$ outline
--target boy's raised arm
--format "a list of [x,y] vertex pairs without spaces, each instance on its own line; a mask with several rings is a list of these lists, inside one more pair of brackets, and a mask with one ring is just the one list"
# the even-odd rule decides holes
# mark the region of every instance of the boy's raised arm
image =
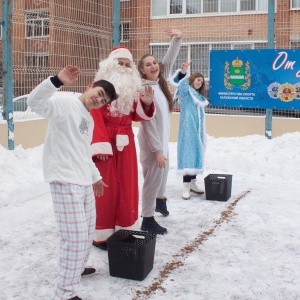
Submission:
[[27,100],[27,104],[34,111],[41,116],[48,119],[53,118],[59,119],[65,117],[66,117],[65,108],[63,102],[65,103],[65,101],[48,101],[53,94],[60,89],[61,85],[69,86],[74,84],[78,79],[78,77],[81,71],[77,66],[68,65],[59,72],[58,75],[49,77],[39,84],[30,94]]
[[78,76],[81,74],[81,70],[76,66],[68,65],[59,72],[57,76],[60,81],[66,86],[72,85],[78,80]]

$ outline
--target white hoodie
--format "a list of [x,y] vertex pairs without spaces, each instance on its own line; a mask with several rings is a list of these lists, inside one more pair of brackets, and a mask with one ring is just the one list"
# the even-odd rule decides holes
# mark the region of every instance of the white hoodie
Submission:
[[71,93],[59,95],[59,93],[54,94],[58,89],[52,83],[49,77],[39,85],[31,92],[27,101],[29,106],[37,113],[41,116],[49,120],[43,155],[43,169],[45,181],[50,182],[56,181],[81,185],[90,185],[102,179],[101,175],[92,160],[90,143],[91,142],[94,125],[93,119],[88,111],[81,101]]

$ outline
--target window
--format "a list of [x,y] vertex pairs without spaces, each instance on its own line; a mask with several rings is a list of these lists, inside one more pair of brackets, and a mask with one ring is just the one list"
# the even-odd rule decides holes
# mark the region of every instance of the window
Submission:
[[166,16],[167,14],[168,0],[152,0],[152,16]]
[[170,0],[170,14],[182,14],[183,11],[182,4],[183,1],[181,0]]
[[238,44],[233,43],[231,49],[234,50],[241,50],[254,49],[254,44],[250,43],[236,43]]
[[192,61],[191,66],[191,73],[198,72],[202,74],[206,77],[208,77],[209,71],[209,66],[208,62],[209,56],[209,44],[198,44],[194,45],[190,45],[190,56]]
[[31,67],[44,68],[49,66],[49,55],[47,54],[41,54],[39,55],[35,54],[31,54],[33,55],[27,56],[25,58],[26,67]]
[[255,0],[251,0],[249,1],[245,0],[241,0],[240,5],[240,10],[243,11],[251,11],[255,10]]
[[[198,44],[182,45],[179,54],[171,71],[171,74],[176,70],[180,68],[181,64],[187,60],[191,60],[192,62],[190,67],[191,69],[191,73],[195,72],[199,72],[207,78],[209,77],[209,54],[210,50],[234,50],[238,49],[242,50],[251,49],[267,49],[267,42],[226,42],[222,43],[208,43]],[[152,52],[155,57],[161,62],[168,48],[168,45],[152,45]]]
[[218,0],[203,0],[203,13],[214,13],[218,12]]
[[[258,11],[263,11],[267,12],[268,10],[268,2],[266,1],[259,1],[255,0],[258,2],[256,2],[257,4],[256,6]],[[276,4],[276,0],[275,1],[275,6]]]
[[300,9],[300,0],[291,0],[291,8],[294,9]]
[[261,43],[256,43],[254,44],[254,48],[252,49],[267,49],[268,48],[268,44],[266,41],[265,43],[263,42]]
[[27,12],[26,15],[26,37],[38,37],[49,36],[49,11],[40,11],[38,12]]
[[300,41],[291,41],[290,44],[290,49],[298,49],[296,50],[300,49]]
[[201,13],[201,1],[193,0],[186,0],[186,13],[189,14],[197,14]]
[[47,54],[39,54],[33,53],[30,55],[25,56],[25,66],[27,67],[28,73],[25,77],[25,81],[31,84],[31,85],[35,85],[42,81],[43,79],[47,77],[46,68],[49,67],[49,55]]
[[220,12],[236,12],[237,10],[237,0],[224,0],[219,3],[220,7]]
[[[152,0],[152,17],[165,16],[179,15],[204,14],[215,14],[236,13],[243,12],[241,13],[254,12],[267,12],[268,0]],[[291,1],[296,2],[295,0]],[[297,0],[298,3],[300,0]]]
[[179,53],[175,61],[173,68],[173,70],[171,70],[171,74],[170,75],[176,70],[181,68],[182,63],[186,62],[188,59],[188,51],[189,47],[188,46],[182,45],[180,49]]
[[128,42],[129,40],[130,24],[130,22],[121,22],[120,25],[120,42]]
[[167,45],[154,45],[156,46],[152,46],[152,50],[151,52],[156,59],[160,62],[161,62],[165,54],[166,53],[169,46]]
[[[183,46],[185,45],[181,46],[180,51],[175,61],[173,68],[169,74],[167,75],[171,75],[175,70],[180,69],[182,63],[186,61],[188,58],[188,46]],[[158,61],[159,62],[161,62],[165,55],[169,46],[170,45],[153,45],[152,48],[151,52]]]

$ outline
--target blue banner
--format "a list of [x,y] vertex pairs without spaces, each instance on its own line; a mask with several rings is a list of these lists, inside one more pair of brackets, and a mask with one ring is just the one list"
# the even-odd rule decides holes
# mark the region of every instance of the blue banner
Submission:
[[268,49],[264,50],[214,50],[210,52],[210,104],[215,106],[234,107],[253,108],[276,109],[296,109],[300,109],[300,50],[289,50]]

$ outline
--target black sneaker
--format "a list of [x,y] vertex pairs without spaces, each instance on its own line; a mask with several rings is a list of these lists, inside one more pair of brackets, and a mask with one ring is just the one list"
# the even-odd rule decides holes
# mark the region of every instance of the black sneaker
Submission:
[[93,242],[93,245],[98,248],[102,250],[108,251],[107,250],[107,243],[105,242],[101,243],[97,243]]
[[76,297],[73,297],[67,300],[81,300],[83,299],[78,297],[78,296],[74,296]]
[[[83,273],[81,275],[82,278],[85,278],[93,276],[96,274],[96,269],[94,268],[85,268]],[[76,299],[78,298],[73,298]],[[80,299],[79,297],[78,299]]]
[[167,199],[162,199],[156,198],[156,207],[155,211],[160,213],[164,216],[167,217],[169,215],[169,211],[167,209],[167,203],[166,205]]
[[155,234],[163,234],[167,233],[167,229],[159,225],[154,218],[155,217],[143,217],[142,225],[141,226],[141,230],[149,232]]

